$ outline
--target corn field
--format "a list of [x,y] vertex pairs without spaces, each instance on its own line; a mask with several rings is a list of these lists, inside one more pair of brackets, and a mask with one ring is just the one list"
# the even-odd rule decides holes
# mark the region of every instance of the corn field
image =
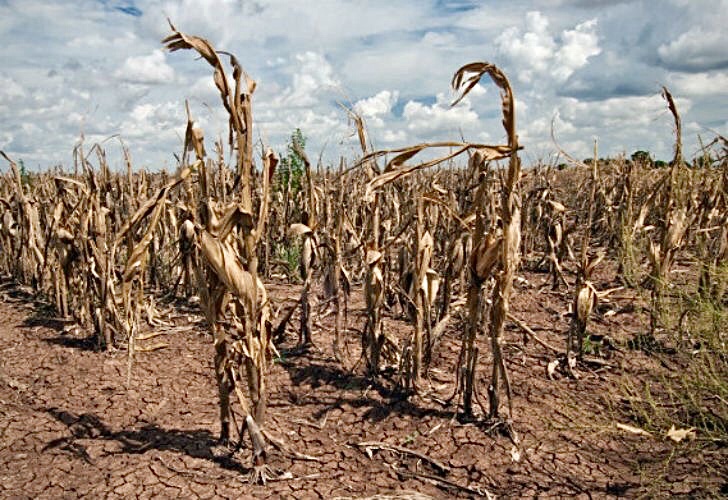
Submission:
[[[215,376],[222,442],[247,431],[252,455],[251,483],[265,483],[278,475],[269,464],[270,447],[284,448],[266,419],[271,363],[284,355],[282,344],[295,337],[294,353],[314,349],[330,350],[344,372],[359,374],[416,405],[433,399],[432,370],[447,370],[455,391],[438,402],[462,422],[486,422],[490,434],[503,434],[519,448],[518,408],[509,374],[515,353],[534,341],[549,353],[548,377],[576,380],[611,362],[595,348],[590,326],[613,294],[631,290],[643,299],[650,324],[618,349],[655,350],[667,343],[678,351],[714,352],[719,378],[726,376],[725,329],[707,338],[697,331],[702,308],[709,307],[721,315],[728,303],[728,139],[717,135],[694,160],[682,156],[680,114],[667,87],[662,92],[675,125],[674,156],[666,169],[626,158],[600,159],[596,142],[592,161],[580,161],[561,151],[566,167],[542,164],[523,169],[516,117],[517,97],[506,75],[493,64],[475,61],[456,70],[451,83],[457,105],[477,83],[489,80],[501,94],[504,144],[476,144],[457,140],[373,150],[364,119],[349,109],[362,154],[337,165],[313,165],[304,149],[296,151],[306,165],[301,189],[295,192],[279,170],[279,157],[272,149],[257,147],[253,138],[255,82],[235,56],[217,50],[206,40],[176,30],[162,42],[168,51],[191,51],[208,65],[229,120],[229,137],[212,140],[196,124],[188,104],[184,146],[175,172],[135,170],[128,153],[125,172],[110,169],[103,146],[79,143],[72,167],[22,176],[14,159],[2,154],[9,168],[0,178],[0,272],[27,286],[51,304],[57,317],[71,319],[93,337],[97,351],[123,351],[127,361],[127,387],[136,361],[151,349],[142,333],[160,323],[159,304],[172,298],[198,305],[213,344]],[[547,277],[542,287],[567,297],[569,330],[557,332],[562,343],[548,342],[510,309],[513,300],[535,288],[522,277],[526,271]],[[438,366],[436,354],[446,336],[454,336],[459,347],[455,368]],[[728,410],[720,405],[709,426],[694,421],[691,425],[715,436],[728,434]],[[296,283],[298,300],[282,302],[270,296],[269,283]],[[330,313],[335,316],[333,336],[321,336],[319,318]],[[601,278],[607,266],[617,266],[618,283],[605,289]],[[504,345],[504,331],[511,328],[524,334],[519,345]],[[287,266],[280,249],[298,249],[296,268]],[[363,298],[364,322],[348,310],[357,297]]]

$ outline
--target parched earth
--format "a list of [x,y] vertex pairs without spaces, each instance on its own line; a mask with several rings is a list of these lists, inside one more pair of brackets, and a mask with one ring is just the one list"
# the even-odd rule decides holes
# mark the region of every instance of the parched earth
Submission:
[[[615,427],[620,401],[619,386],[623,377],[657,377],[665,367],[640,351],[613,350],[603,366],[582,367],[578,381],[557,374],[549,378],[546,367],[556,356],[533,339],[524,344],[523,332],[510,325],[504,341],[513,392],[514,428],[519,444],[482,421],[460,422],[452,404],[444,404],[454,390],[454,375],[459,347],[459,324],[455,320],[436,348],[428,381],[420,397],[405,399],[390,392],[392,384],[386,377],[377,385],[362,375],[359,334],[364,322],[361,297],[350,305],[346,369],[331,354],[333,315],[321,314],[315,326],[316,347],[298,355],[291,348],[296,342],[293,326],[270,373],[267,429],[286,446],[281,449],[271,448],[268,461],[280,477],[264,486],[249,484],[250,446],[246,439],[239,452],[217,445],[219,428],[212,342],[193,307],[179,304],[158,306],[167,325],[148,329],[158,335],[139,342],[142,347],[161,347],[136,354],[130,385],[126,386],[127,352],[96,353],[92,340],[53,317],[10,282],[0,282],[0,498],[244,498],[248,497],[357,498],[388,494],[408,498],[466,498],[488,493],[501,497],[712,497],[728,494],[728,451],[722,447],[630,434]],[[545,275],[532,275],[528,284],[519,283],[512,314],[529,325],[544,342],[561,346],[568,324],[566,295],[540,287]],[[644,329],[644,319],[629,306],[636,299],[624,291],[615,293],[609,307],[616,312],[598,317],[593,329],[618,341]],[[481,346],[480,393],[485,405],[489,363],[487,338],[478,338]],[[411,330],[393,315],[385,321],[387,330],[403,338]],[[296,287],[275,285],[271,294],[279,303],[298,294]]]

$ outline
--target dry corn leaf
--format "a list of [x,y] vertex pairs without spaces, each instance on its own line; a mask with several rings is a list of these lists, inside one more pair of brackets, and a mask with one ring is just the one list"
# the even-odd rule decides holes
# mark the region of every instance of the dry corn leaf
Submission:
[[301,223],[293,223],[290,227],[288,233],[288,237],[293,237],[312,233],[312,229],[306,225]]
[[440,279],[438,273],[431,268],[427,270],[422,283],[422,289],[425,293],[426,298],[430,306],[432,306],[436,300],[440,284]]
[[579,320],[586,321],[591,313],[596,304],[597,295],[594,288],[590,283],[586,282],[580,290],[577,296],[577,307],[576,313]]
[[58,228],[56,231],[56,237],[59,241],[63,243],[68,244],[72,243],[74,239],[73,235],[67,230],[63,228]]
[[206,231],[202,231],[201,236],[201,246],[204,256],[214,270],[216,274],[229,290],[234,293],[237,297],[248,300],[248,304],[252,304],[256,293],[256,287],[253,282],[252,275],[244,269],[237,257],[235,252],[229,246],[213,236]]
[[602,262],[606,255],[604,252],[600,252],[596,257],[589,261],[585,268],[585,275],[588,279],[592,274],[597,265]]
[[181,169],[175,178],[169,181],[166,185],[159,189],[155,195],[147,200],[134,214],[131,219],[127,221],[118,233],[115,242],[115,246],[120,246],[124,238],[129,231],[135,229],[137,225],[150,213],[155,209],[158,204],[164,204],[164,200],[169,190],[175,187],[184,181],[191,174],[194,169],[198,168],[201,163],[199,159],[193,166]]
[[652,436],[651,433],[643,429],[633,426],[626,424],[621,423],[617,423],[616,426],[618,429],[626,431],[637,435]]
[[559,364],[559,360],[556,359],[548,363],[547,368],[547,374],[549,378],[553,380],[554,379],[555,371]]
[[472,266],[477,276],[482,280],[488,279],[491,275],[494,268],[500,263],[502,256],[502,250],[503,238],[502,233],[492,231],[483,238],[477,248],[473,252],[471,259],[473,263]]
[[371,266],[378,262],[382,257],[382,253],[376,250],[368,250],[366,256],[366,265]]
[[696,436],[696,432],[694,428],[682,429],[677,429],[673,424],[670,429],[667,431],[666,436],[676,442],[680,442],[685,439],[694,439]]
[[[455,142],[444,142],[440,143],[424,143],[414,146],[397,150],[384,150],[375,152],[365,156],[357,165],[360,165],[367,161],[389,153],[399,152],[400,154],[390,161],[385,172],[375,177],[368,182],[365,189],[364,199],[370,204],[374,198],[373,193],[377,189],[396,180],[404,178],[420,170],[434,166],[456,157],[465,152],[473,150],[479,152],[486,161],[502,159],[510,156],[510,147],[503,145],[490,145]],[[455,148],[453,152],[419,164],[411,166],[403,165],[407,161],[423,150],[443,147]]]
[[509,138],[515,139],[515,129],[514,102],[513,95],[509,81],[503,72],[496,65],[486,62],[475,62],[464,65],[455,72],[451,83],[452,89],[461,94],[450,106],[454,106],[460,102],[473,88],[480,80],[484,74],[488,74],[493,82],[502,90],[502,104],[503,126]]
[[687,214],[685,208],[678,211],[673,212],[670,216],[667,232],[665,238],[666,248],[672,250],[676,249],[680,246],[687,229]]
[[191,241],[194,239],[195,233],[194,223],[188,219],[182,223],[180,230],[180,239],[187,241]]
[[551,207],[551,209],[555,212],[562,213],[560,212],[565,212],[566,208],[564,205],[556,201],[552,200],[548,200],[547,202]]
[[247,234],[252,230],[254,226],[252,214],[244,209],[242,204],[235,203],[229,206],[225,213],[219,221],[218,225],[212,228],[217,232],[216,237],[224,241],[230,233],[235,227],[239,227],[244,232],[242,233]]

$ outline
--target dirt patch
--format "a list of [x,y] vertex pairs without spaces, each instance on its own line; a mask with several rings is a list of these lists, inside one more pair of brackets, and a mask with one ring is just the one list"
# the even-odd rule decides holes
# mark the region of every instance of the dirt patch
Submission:
[[[524,344],[522,333],[511,324],[503,338],[513,388],[515,416],[512,424],[521,439],[518,447],[480,422],[461,423],[454,413],[454,405],[439,404],[453,393],[460,327],[455,320],[435,351],[426,396],[406,400],[391,393],[388,381],[376,384],[362,375],[360,366],[352,372],[360,351],[359,330],[363,325],[361,296],[351,304],[345,369],[332,356],[332,316],[321,317],[315,327],[316,348],[303,353],[294,352],[296,317],[271,373],[267,429],[296,451],[317,457],[318,461],[302,461],[271,449],[270,466],[289,475],[264,487],[246,483],[250,462],[248,443],[236,454],[216,443],[219,430],[212,341],[192,308],[172,308],[174,325],[154,329],[159,335],[146,343],[165,342],[166,347],[137,355],[130,387],[125,387],[127,352],[99,353],[82,332],[64,332],[65,322],[51,319],[42,309],[5,283],[0,298],[0,496],[17,498],[104,497],[283,497],[308,498],[359,497],[404,490],[437,498],[474,496],[485,490],[504,497],[553,496],[593,497],[654,495],[715,496],[728,493],[728,449],[701,440],[675,443],[660,437],[645,438],[615,429],[614,417],[620,404],[619,381],[625,375],[657,378],[665,367],[656,359],[638,351],[610,351],[607,365],[581,371],[579,380],[547,377],[547,366],[554,354],[531,340]],[[567,296],[540,286],[546,275],[526,275],[529,285],[521,284],[511,311],[550,344],[561,346],[568,327]],[[596,318],[593,330],[620,343],[641,330],[646,323],[629,292],[614,292],[609,308],[618,312]],[[269,287],[278,306],[287,297],[297,297],[297,288],[281,285]],[[409,327],[393,316],[386,319],[387,328],[401,338],[409,334]],[[481,393],[486,393],[489,358],[483,354],[480,372]],[[488,353],[486,337],[480,337],[481,353]],[[416,454],[388,449],[386,445],[413,450]]]

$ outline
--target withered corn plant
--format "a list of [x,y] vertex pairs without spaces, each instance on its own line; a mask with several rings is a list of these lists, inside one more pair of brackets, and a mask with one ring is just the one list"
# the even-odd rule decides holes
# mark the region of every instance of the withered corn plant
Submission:
[[[546,199],[543,212],[547,221],[545,235],[548,246],[547,253],[545,257],[549,264],[550,272],[552,279],[552,289],[557,290],[562,283],[568,290],[568,284],[564,276],[562,265],[566,243],[565,213],[566,207],[558,201],[551,199]],[[549,195],[549,190],[544,193]]]
[[617,244],[618,272],[626,286],[636,287],[637,261],[635,243],[635,225],[634,204],[635,190],[634,175],[635,171],[634,164],[623,159],[619,161],[617,179],[613,192],[616,192],[615,204],[617,208],[617,219],[614,240]]
[[342,242],[344,235],[344,177],[341,167],[339,173],[338,194],[336,207],[334,215],[333,244],[328,245],[331,251],[330,266],[330,280],[331,286],[330,295],[334,298],[336,311],[333,347],[334,356],[339,362],[343,360],[341,346],[343,329],[346,328],[344,322],[346,318],[345,313],[348,309],[348,298],[350,294],[351,287],[348,273],[343,263],[343,251]]
[[[264,433],[266,402],[266,375],[273,347],[271,337],[270,306],[266,290],[258,274],[258,254],[265,229],[270,203],[269,189],[279,158],[269,149],[263,156],[262,182],[255,214],[252,147],[252,97],[256,84],[243,70],[235,57],[229,54],[234,84],[232,89],[218,54],[207,40],[180,32],[170,25],[173,33],[162,42],[169,51],[193,49],[214,68],[214,80],[229,116],[229,143],[237,152],[236,175],[231,190],[229,203],[219,200],[211,193],[204,157],[202,133],[189,133],[194,129],[189,117],[185,148],[195,151],[198,167],[198,185],[197,239],[203,263],[196,271],[197,283],[202,305],[215,340],[215,365],[220,401],[221,441],[228,441],[231,414],[230,394],[235,391],[244,416],[239,435],[247,428],[253,447],[253,467],[251,482],[265,482],[270,472],[266,463],[267,449]],[[251,404],[242,390],[246,382]]]
[[696,217],[698,229],[695,233],[701,265],[698,286],[698,292],[703,299],[709,300],[716,304],[720,304],[724,297],[728,283],[728,277],[726,271],[728,267],[728,168],[728,164],[723,166],[721,174],[713,179],[704,171],[700,185],[708,187],[698,201],[698,209]]
[[414,261],[411,266],[407,266],[408,252],[400,253],[400,286],[403,286],[404,296],[413,326],[413,332],[411,340],[405,345],[400,355],[401,363],[401,377],[404,382],[404,388],[408,391],[417,391],[424,368],[431,358],[431,317],[430,312],[436,296],[439,279],[437,273],[430,267],[434,249],[434,240],[429,231],[425,229],[424,195],[418,195],[416,206],[416,218],[413,255]]
[[[25,229],[15,232],[17,253],[34,271],[32,281],[40,293],[53,298],[57,310],[61,316],[70,316],[82,326],[92,329],[98,348],[113,349],[121,342],[127,342],[131,354],[142,311],[150,310],[142,295],[149,244],[166,194],[173,185],[166,186],[137,209],[137,201],[125,204],[114,197],[132,191],[131,184],[122,186],[120,178],[116,177],[116,186],[108,168],[103,150],[95,145],[91,152],[96,151],[100,169],[94,170],[81,144],[74,150],[81,173],[74,178],[57,175],[47,178],[39,178],[37,196],[56,199],[54,204],[44,205],[42,215],[25,196],[23,183],[16,183],[16,202],[18,217]],[[41,215],[47,229],[45,236],[35,230]],[[15,275],[22,279],[27,273],[21,267]],[[124,246],[126,255],[117,255],[116,250]],[[146,197],[133,192],[134,201]],[[145,219],[154,211],[155,215],[148,224]],[[18,171],[14,162],[10,161],[13,170]],[[32,250],[28,255],[22,247]],[[16,181],[22,181],[17,174]]]
[[[508,139],[508,166],[501,192],[499,212],[503,235],[500,241],[494,236],[488,244],[477,244],[487,241],[487,237],[475,234],[476,242],[471,263],[471,271],[480,269],[470,286],[479,288],[483,278],[491,273],[495,275],[489,330],[493,360],[490,384],[488,388],[489,402],[489,419],[494,420],[499,419],[500,397],[500,377],[502,377],[508,401],[508,420],[513,416],[509,377],[501,349],[501,337],[508,312],[513,281],[520,257],[521,229],[521,195],[520,186],[521,166],[518,154],[519,145],[516,130],[515,98],[508,79],[500,69],[489,63],[473,63],[459,68],[453,79],[453,88],[463,91],[458,102],[478,83],[483,75],[487,74],[502,91],[502,103],[503,123]],[[465,414],[472,413],[472,395],[475,383],[475,359],[466,367],[463,399]],[[462,344],[468,348],[465,353],[466,360],[475,357],[476,350],[472,349],[472,339],[465,339],[469,342]],[[475,335],[476,325],[468,324],[469,336]],[[467,300],[477,299],[477,295],[471,289]],[[469,79],[463,79],[470,74]]]
[[648,254],[651,265],[650,277],[651,293],[650,323],[652,336],[663,324],[662,315],[664,311],[665,294],[669,284],[669,275],[671,271],[677,254],[683,246],[686,235],[692,222],[693,214],[689,213],[687,205],[684,201],[684,191],[680,185],[684,170],[682,153],[681,120],[672,96],[665,86],[662,93],[667,103],[675,122],[675,132],[676,136],[674,152],[674,157],[659,194],[660,204],[656,207],[660,217],[658,224],[657,238],[649,240],[649,249]]
[[[510,386],[500,346],[500,339],[508,309],[508,303],[514,275],[519,259],[520,233],[520,161],[517,154],[518,146],[515,125],[515,103],[509,82],[500,69],[490,63],[471,63],[460,68],[453,77],[452,86],[460,95],[453,106],[466,96],[486,73],[502,91],[503,124],[508,136],[508,145],[493,146],[481,144],[454,142],[426,143],[399,149],[377,151],[364,156],[360,163],[394,153],[382,172],[368,181],[366,188],[366,198],[371,199],[374,192],[386,185],[413,175],[417,172],[450,160],[464,153],[471,152],[471,168],[479,171],[480,183],[473,202],[475,227],[471,260],[471,279],[468,291],[468,309],[469,319],[459,360],[463,371],[457,389],[462,390],[465,414],[472,414],[477,350],[475,338],[478,329],[481,303],[480,294],[483,283],[492,276],[496,278],[490,322],[491,346],[495,358],[489,392],[491,407],[488,415],[494,419],[499,417],[499,397],[500,379],[503,378],[510,405]],[[485,221],[483,205],[487,203],[486,162],[509,158],[509,164],[501,195],[497,216]],[[451,148],[451,153],[414,165],[406,164],[420,152],[434,148]],[[377,251],[367,260],[374,271],[382,256]],[[416,363],[407,364],[414,373],[410,378],[416,380]],[[416,290],[422,284],[415,284]]]
[[[362,334],[362,355],[365,357],[369,374],[376,376],[380,373],[382,357],[396,365],[400,362],[396,357],[396,349],[392,349],[392,343],[383,328],[382,317],[386,291],[385,274],[388,263],[385,255],[382,251],[380,243],[381,235],[381,221],[380,214],[384,204],[381,193],[368,189],[364,198],[365,203],[363,209],[362,225],[366,224],[365,263],[365,285],[364,290],[367,316]],[[355,113],[350,112],[356,124],[358,136],[363,157],[360,163],[364,168],[365,175],[368,180],[367,187],[377,178],[378,169],[376,165],[377,154],[368,152],[365,127],[363,118]]]
[[582,358],[584,353],[584,339],[590,316],[597,303],[597,292],[591,281],[591,275],[598,264],[605,256],[601,254],[593,258],[589,256],[589,252],[594,214],[594,206],[599,178],[597,144],[595,140],[593,161],[591,167],[591,186],[586,221],[583,232],[581,248],[581,254],[577,271],[575,293],[573,302],[571,323],[567,340],[566,359],[569,369],[572,364],[571,356],[575,349],[577,358]]
[[545,241],[546,245],[543,249],[542,256],[534,268],[540,269],[543,263],[547,263],[552,282],[552,289],[557,290],[563,284],[568,290],[568,284],[564,275],[563,266],[566,255],[571,252],[568,242],[567,215],[566,207],[559,201],[554,185],[555,173],[549,166],[537,165],[525,181],[530,181],[524,203],[523,239],[524,245],[523,250],[526,255],[536,253],[539,249],[537,243]]

